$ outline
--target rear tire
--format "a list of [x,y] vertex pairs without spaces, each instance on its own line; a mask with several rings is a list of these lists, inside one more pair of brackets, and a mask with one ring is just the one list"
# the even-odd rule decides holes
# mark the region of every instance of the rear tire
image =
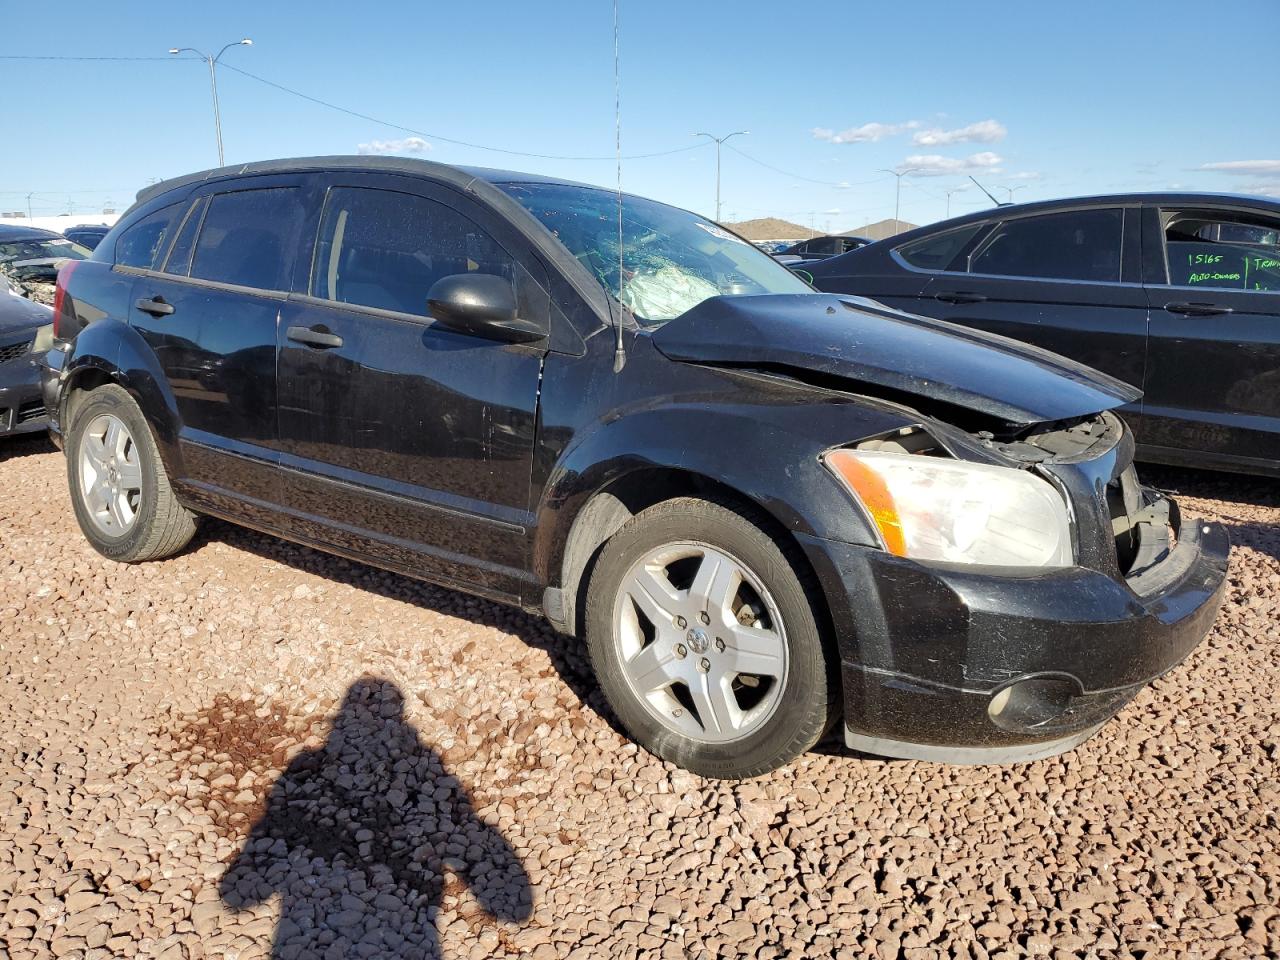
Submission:
[[196,515],[177,503],[149,426],[136,403],[124,388],[111,384],[72,397],[69,405],[70,425],[65,444],[71,500],[83,535],[102,556],[122,562],[139,562],[167,557],[186,547],[196,531]]
[[650,752],[703,776],[734,779],[758,776],[779,767],[811,748],[827,730],[835,716],[836,672],[815,616],[816,589],[796,573],[805,569],[793,546],[781,544],[731,506],[692,497],[663,502],[636,515],[604,545],[591,576],[587,594],[586,642],[597,677],[611,706],[631,735]]

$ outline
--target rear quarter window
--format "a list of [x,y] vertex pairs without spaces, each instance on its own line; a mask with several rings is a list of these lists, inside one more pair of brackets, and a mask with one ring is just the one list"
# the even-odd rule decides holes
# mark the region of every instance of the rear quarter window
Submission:
[[115,246],[115,264],[143,269],[153,269],[159,261],[166,247],[176,220],[184,208],[183,203],[174,203],[144,217],[130,226],[117,238]]
[[896,252],[908,264],[923,270],[944,271],[949,267],[959,253],[987,224],[979,223],[947,231],[943,233],[919,239],[897,248]]

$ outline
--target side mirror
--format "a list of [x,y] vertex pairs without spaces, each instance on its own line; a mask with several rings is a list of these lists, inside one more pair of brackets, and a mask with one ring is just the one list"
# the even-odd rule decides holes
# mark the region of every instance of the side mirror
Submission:
[[547,332],[541,325],[517,317],[517,303],[511,281],[495,275],[473,273],[446,276],[435,282],[428,292],[428,308],[430,316],[447,328],[458,332],[493,340],[515,343],[530,342],[545,338]]

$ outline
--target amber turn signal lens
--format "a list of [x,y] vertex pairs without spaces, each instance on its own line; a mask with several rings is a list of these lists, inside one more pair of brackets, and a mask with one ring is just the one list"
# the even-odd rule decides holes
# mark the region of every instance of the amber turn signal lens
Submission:
[[888,551],[896,556],[906,556],[906,543],[897,507],[882,477],[848,450],[836,450],[827,455],[826,463],[844,482],[860,501],[876,525]]

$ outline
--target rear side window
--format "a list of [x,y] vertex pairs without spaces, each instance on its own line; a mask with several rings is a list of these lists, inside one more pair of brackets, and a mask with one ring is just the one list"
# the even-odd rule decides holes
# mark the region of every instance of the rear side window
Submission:
[[970,259],[970,272],[977,274],[1103,282],[1114,282],[1120,280],[1123,212],[1119,208],[1058,213],[1013,220],[1000,224]]
[[435,282],[443,277],[471,272],[498,275],[513,281],[516,267],[506,250],[469,219],[447,205],[423,197],[376,189],[339,187],[329,190],[312,271],[311,294],[319,298],[424,317],[428,316],[427,293]]
[[1165,234],[1170,283],[1174,285],[1237,290],[1280,291],[1280,218],[1222,213],[1176,212],[1165,215]]
[[942,271],[948,268],[960,252],[977,234],[986,224],[980,223],[955,229],[914,241],[897,248],[897,253],[905,262],[920,269]]
[[216,195],[209,202],[194,250],[190,275],[197,278],[269,290],[287,290],[290,285],[290,273],[302,210],[298,188],[287,187],[248,190]]
[[177,218],[181,216],[184,205],[179,203],[162,208],[144,217],[126,229],[116,241],[115,252],[115,264],[144,269],[153,269],[163,254]]

